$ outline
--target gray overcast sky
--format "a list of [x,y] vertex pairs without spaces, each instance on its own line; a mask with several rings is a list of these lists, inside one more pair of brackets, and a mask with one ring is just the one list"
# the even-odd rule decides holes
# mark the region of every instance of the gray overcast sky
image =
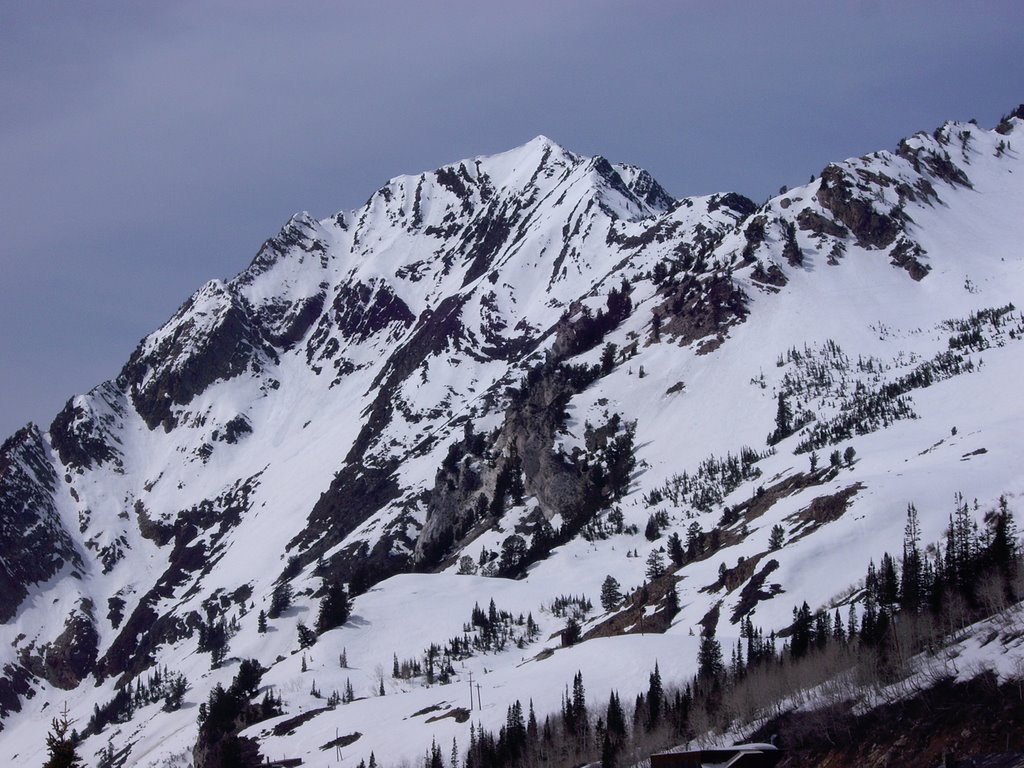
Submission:
[[78,3],[4,0],[0,13],[0,440],[31,419],[46,426],[68,397],[115,375],[140,338],[160,325],[192,291],[211,278],[235,275],[293,212],[305,209],[319,217],[359,205],[388,178],[519,145],[542,132],[573,151],[646,166],[675,196],[735,190],[760,200],[784,184],[800,184],[830,161],[894,146],[900,137],[951,119],[977,118],[987,128],[1024,99],[1024,3],[1006,2],[661,2],[289,2]]

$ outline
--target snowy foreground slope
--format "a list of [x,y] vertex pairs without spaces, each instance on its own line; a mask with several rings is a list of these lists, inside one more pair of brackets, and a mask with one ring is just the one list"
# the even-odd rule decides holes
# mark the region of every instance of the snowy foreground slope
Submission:
[[[815,181],[758,205],[735,194],[674,200],[642,169],[575,155],[542,136],[510,152],[389,181],[361,208],[324,219],[295,215],[236,278],[203,285],[162,328],[145,338],[117,377],[70,401],[45,432],[31,424],[3,443],[0,464],[0,757],[11,763],[41,763],[49,720],[66,704],[79,730],[125,686],[147,681],[156,669],[183,674],[190,686],[175,712],[151,702],[89,734],[78,750],[91,765],[111,737],[125,766],[187,765],[193,761],[199,705],[249,657],[269,668],[262,681],[282,696],[285,715],[248,729],[266,757],[303,757],[308,765],[415,761],[434,740],[446,750],[469,742],[470,673],[482,707],[470,721],[497,729],[515,700],[553,714],[578,670],[595,702],[643,691],[656,661],[668,681],[693,675],[700,627],[713,622],[726,648],[747,615],[767,631],[787,628],[794,605],[843,606],[854,600],[868,560],[900,548],[908,503],[918,507],[924,543],[938,540],[960,493],[979,519],[1004,494],[1019,515],[1024,484],[1024,407],[1018,394],[1024,370],[1024,115],[1020,110],[991,131],[960,122],[906,139],[897,149],[829,165]],[[426,649],[472,633],[474,605],[487,612],[490,601],[512,616],[504,649],[477,650],[427,674]],[[649,585],[646,604],[620,605],[617,619],[600,606],[601,585],[610,574],[628,593],[646,582],[651,551],[664,551],[673,532],[694,545],[683,565]],[[300,624],[312,628],[329,585],[344,583],[356,595],[350,619],[300,651]],[[562,648],[563,595],[589,598],[579,644]],[[230,630],[225,659],[215,670],[200,640],[222,618]],[[294,591],[292,603],[258,632],[259,614],[282,583]],[[277,728],[350,687],[356,700]],[[394,660],[419,663],[420,675],[393,677]],[[352,733],[339,762],[326,744]],[[663,596],[674,583],[680,611],[671,613]],[[769,550],[772,527],[786,531],[780,548]],[[830,467],[833,451],[851,456]]]

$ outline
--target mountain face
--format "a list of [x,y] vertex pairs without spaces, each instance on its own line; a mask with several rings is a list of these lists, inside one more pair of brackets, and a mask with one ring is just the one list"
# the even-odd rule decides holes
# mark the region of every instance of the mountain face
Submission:
[[[650,666],[682,678],[695,668],[692,628],[710,625],[735,642],[741,621],[752,616],[767,630],[787,628],[794,604],[857,605],[859,579],[868,560],[900,545],[908,502],[918,506],[924,541],[938,540],[958,492],[984,510],[1024,491],[1020,442],[1024,411],[1014,394],[1024,365],[1024,257],[1023,111],[1019,109],[991,132],[963,122],[907,138],[896,149],[831,164],[812,182],[759,205],[735,193],[675,200],[643,169],[575,155],[542,136],[512,151],[389,181],[360,208],[318,220],[305,213],[292,217],[236,278],[203,285],[162,328],[144,338],[116,377],[69,401],[45,432],[30,424],[0,447],[0,752],[40,754],[46,725],[62,701],[78,718],[89,760],[116,734],[121,765],[213,764],[210,750],[197,747],[196,708],[217,684],[229,685],[241,659],[258,659],[286,712],[245,732],[265,754],[315,755],[343,729],[358,757],[419,758],[428,742],[469,744],[462,685],[382,672],[468,630],[474,603],[529,615],[538,628],[505,648],[467,655],[443,677],[456,683],[484,678],[491,702],[472,716],[490,728],[516,698],[555,712],[563,685],[581,668],[595,696],[645,687]],[[692,550],[644,589],[647,600],[603,612],[580,609],[582,643],[560,648],[569,595],[597,599],[607,575],[627,589],[645,584],[648,560],[676,533]],[[186,677],[185,706],[164,711],[154,702],[111,708],[119,693],[151,680],[154,671]],[[341,584],[355,597],[351,618],[309,642],[304,632]],[[313,691],[342,691],[348,683],[362,699],[324,714]],[[227,658],[211,667],[212,626],[225,633]],[[271,610],[285,584],[291,604]]]

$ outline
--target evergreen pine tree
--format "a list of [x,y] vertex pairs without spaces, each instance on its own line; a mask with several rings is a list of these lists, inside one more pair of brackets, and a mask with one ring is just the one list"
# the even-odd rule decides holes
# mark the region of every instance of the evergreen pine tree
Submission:
[[698,656],[698,679],[704,682],[710,682],[718,679],[724,671],[724,667],[721,646],[715,636],[714,632],[705,630],[701,634]]
[[870,590],[865,593],[864,605],[860,621],[860,626],[859,635],[861,644],[869,646],[874,645],[877,641],[879,637],[878,612],[874,592]]
[[317,637],[316,633],[300,621],[297,625],[297,631],[298,643],[301,650],[312,646],[316,643]]
[[432,744],[425,754],[424,763],[423,762],[424,768],[444,768],[443,759],[441,755],[440,749],[436,743],[436,739],[432,739]]
[[670,618],[678,614],[680,609],[679,598],[674,581],[668,587],[666,591],[665,602],[665,611]]
[[703,554],[704,544],[704,535],[699,522],[693,521],[687,529],[686,554],[688,560],[692,560],[699,555]]
[[903,547],[903,556],[900,583],[900,597],[899,602],[902,610],[916,613],[922,605],[923,601],[922,578],[922,561],[920,549],[920,531],[916,507],[912,504],[908,504]]
[[824,611],[820,611],[815,615],[813,639],[815,647],[819,650],[824,649],[828,642],[832,633],[831,621],[828,613]]
[[647,559],[646,577],[648,581],[653,581],[661,577],[665,572],[664,558],[658,549],[652,550]]
[[878,597],[880,606],[891,614],[893,607],[899,603],[899,585],[894,560],[888,553],[883,553],[880,568],[878,574]]
[[164,691],[164,704],[163,709],[169,712],[178,710],[181,707],[184,695],[188,688],[188,683],[186,678],[179,672],[169,676],[165,676]]
[[606,729],[603,736],[602,746],[600,768],[617,768],[618,764],[617,756],[618,750],[612,739],[611,734]]
[[83,764],[75,749],[75,743],[71,733],[69,733],[71,724],[68,717],[66,704],[60,716],[51,721],[51,730],[46,737],[46,745],[49,757],[43,768],[82,768]]
[[626,724],[624,714],[617,691],[610,692],[609,701],[606,713],[606,733],[610,734],[619,744],[626,737]]
[[774,445],[792,433],[792,411],[790,407],[785,393],[780,391],[777,398],[777,411],[775,421],[776,427],[774,431],[769,435],[768,440],[769,445]]
[[258,615],[258,622],[257,627],[258,633],[263,634],[267,632],[267,615],[265,611],[261,609]]
[[647,695],[648,716],[646,726],[648,731],[652,730],[657,726],[661,719],[664,699],[664,693],[658,663],[656,662],[655,667],[649,678],[649,687]]
[[605,613],[614,610],[622,599],[619,582],[609,574],[602,584],[600,600]]
[[[987,558],[1003,575],[1007,582],[1007,587],[1010,591],[1010,577],[1015,569],[1015,565],[1019,555],[1018,534],[1014,519],[1005,496],[1001,496],[996,510],[986,515],[985,521],[987,530]],[[1010,593],[1009,597],[1013,600],[1014,596]]]
[[846,633],[840,614],[839,608],[837,606],[833,619],[833,639],[840,643],[844,643],[846,639]]
[[572,709],[575,721],[576,733],[578,736],[585,740],[589,729],[589,725],[588,714],[585,699],[585,689],[583,683],[582,673],[578,671],[575,676],[573,682],[572,703]]
[[329,630],[342,625],[347,621],[351,610],[351,602],[344,584],[339,582],[331,582],[327,587],[325,596],[321,602],[316,623],[316,630],[319,635]]
[[739,680],[745,675],[745,665],[743,655],[743,645],[741,639],[737,639],[737,643],[733,652],[733,660],[731,670],[734,679]]
[[685,552],[683,548],[682,542],[678,532],[674,532],[668,537],[667,549],[670,559],[676,567],[682,566],[685,561]]
[[793,608],[794,619],[792,627],[792,638],[790,644],[790,651],[793,658],[798,659],[806,655],[810,648],[813,628],[813,618],[806,600],[799,609]]
[[562,632],[561,640],[563,647],[570,647],[580,640],[581,633],[581,629],[578,621],[573,616],[569,616],[565,627]]
[[280,582],[275,587],[272,593],[270,609],[267,616],[272,619],[276,619],[291,605],[292,595],[292,590],[291,585],[287,582]]

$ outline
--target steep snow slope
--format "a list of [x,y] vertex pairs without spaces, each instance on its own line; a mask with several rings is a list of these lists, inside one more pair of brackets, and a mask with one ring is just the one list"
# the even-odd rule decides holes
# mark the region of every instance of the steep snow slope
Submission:
[[[346,765],[367,757],[416,759],[430,743],[467,745],[469,722],[431,718],[467,703],[471,672],[485,706],[472,719],[496,728],[512,701],[533,699],[538,716],[552,711],[578,669],[596,699],[642,690],[656,659],[668,677],[692,674],[699,626],[717,616],[719,637],[735,639],[739,618],[750,613],[765,630],[785,628],[794,604],[829,605],[849,602],[868,559],[900,547],[907,503],[918,505],[924,542],[938,539],[957,493],[978,502],[977,514],[1024,491],[1021,408],[1013,395],[1024,366],[1021,307],[1024,191],[1018,114],[991,132],[956,122],[880,153],[831,165],[815,181],[757,206],[735,194],[673,201],[646,171],[572,154],[542,136],[515,150],[389,181],[360,209],[318,221],[303,213],[292,218],[236,279],[204,285],[163,328],[144,339],[116,379],[70,401],[45,435],[30,427],[5,442],[0,457],[4,598],[1,753],[36,760],[49,719],[65,701],[81,727],[123,686],[165,665],[190,679],[183,709],[171,713],[151,703],[82,742],[91,757],[114,735],[129,765],[185,765],[195,742],[197,707],[216,683],[229,684],[241,658],[258,658],[291,717],[324,705],[309,691],[343,692],[349,682],[358,700],[275,734],[272,720],[249,729],[267,755],[315,758],[336,733],[362,735],[344,750]],[[493,598],[499,610],[532,616],[539,630],[522,642],[455,661],[450,685],[391,678],[391,666],[462,635],[475,605]],[[602,580],[612,574],[627,591],[644,584],[648,553],[697,524],[704,553],[650,586],[648,605],[610,619],[597,607]],[[298,624],[314,625],[324,586],[337,580],[359,592],[351,619],[299,652]],[[237,622],[226,665],[216,670],[198,649],[200,624],[217,616]],[[560,649],[565,621],[553,603],[560,595],[586,595],[595,606],[582,630],[597,636]],[[259,634],[256,616],[282,581],[294,586],[295,604]],[[699,468],[746,447],[753,462],[722,481]],[[781,397],[802,425],[769,446]],[[670,617],[660,598],[675,582],[681,611]],[[855,447],[853,464],[829,468],[829,453]],[[650,515],[667,519],[654,543],[642,535]],[[41,554],[27,565],[18,544],[34,537]],[[767,552],[773,525],[786,529],[784,547]]]

